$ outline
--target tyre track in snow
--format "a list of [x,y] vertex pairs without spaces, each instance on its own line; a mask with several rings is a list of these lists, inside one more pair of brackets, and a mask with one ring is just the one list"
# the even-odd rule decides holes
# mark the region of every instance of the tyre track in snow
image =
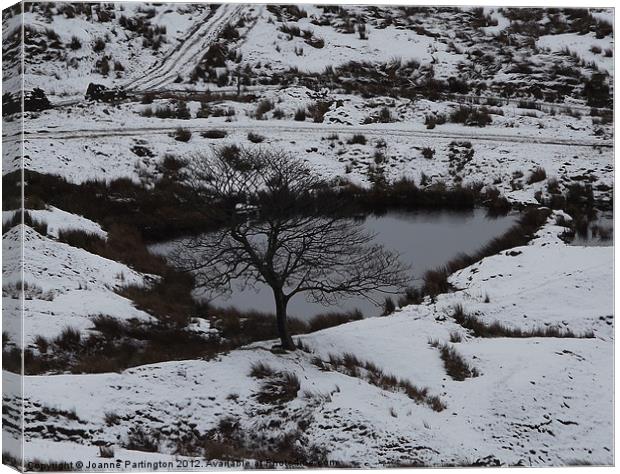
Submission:
[[[174,126],[98,129],[85,129],[27,132],[23,135],[25,140],[61,140],[84,139],[102,137],[143,136],[169,134],[173,133],[180,127],[189,130],[193,133],[199,133],[207,130],[220,129],[232,132],[240,130],[249,131],[261,131],[267,136],[273,136],[279,133],[287,133],[311,135],[335,133],[352,134],[359,133],[375,137],[428,138],[479,141],[503,143],[524,143],[529,144],[613,148],[613,141],[566,139],[554,137],[497,134],[465,133],[449,131],[425,130],[407,130],[391,128],[382,128],[362,126],[348,126],[323,124],[301,125],[292,126],[270,122],[242,123],[226,122],[207,124],[203,126],[185,126],[181,123]],[[3,136],[3,142],[13,140],[12,136]]]
[[125,86],[128,90],[147,90],[156,88],[173,81],[179,73],[188,67],[194,68],[206,50],[206,46],[215,40],[225,25],[238,15],[245,6],[237,4],[221,4],[213,14],[209,13],[206,17],[206,21],[186,38],[178,50],[166,57],[163,62],[150,71],[147,71],[143,77],[133,81]]

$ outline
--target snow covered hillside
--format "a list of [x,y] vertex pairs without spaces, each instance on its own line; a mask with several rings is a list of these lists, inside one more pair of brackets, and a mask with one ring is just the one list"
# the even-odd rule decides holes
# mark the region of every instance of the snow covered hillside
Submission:
[[[331,177],[338,176],[367,185],[380,173],[392,180],[404,176],[423,182],[479,182],[496,185],[514,201],[529,202],[545,183],[528,184],[526,174],[538,165],[546,169],[549,179],[560,179],[560,187],[585,180],[594,184],[596,193],[609,200],[612,122],[609,110],[613,75],[612,15],[609,11],[579,10],[407,8],[305,6],[301,7],[170,4],[98,4],[82,6],[60,3],[32,4],[23,15],[27,26],[25,90],[43,89],[52,106],[30,112],[26,121],[25,166],[36,171],[58,173],[75,183],[90,179],[128,177],[137,181],[144,172],[153,172],[164,155],[184,156],[193,151],[227,143],[290,149]],[[118,102],[83,100],[90,83],[119,88],[129,99]],[[465,141],[474,145],[472,165],[456,170],[453,145]],[[5,14],[5,38],[12,38],[20,17]],[[5,54],[8,58],[18,43],[6,40]],[[355,134],[367,135],[366,143],[349,143]],[[6,128],[2,139],[7,143],[16,131]],[[192,131],[187,139],[176,136],[179,129]],[[71,37],[78,38],[80,46],[73,49]]]
[[[613,245],[614,141],[613,131],[614,37],[612,9],[371,6],[44,2],[3,10],[3,298],[4,460],[9,463],[84,461],[95,470],[140,469],[139,461],[162,462],[167,469],[201,470],[244,465],[375,467],[461,465],[555,466],[582,463],[613,465]],[[220,230],[233,215],[256,221],[264,189],[227,198],[196,198],[192,163],[212,163],[217,155],[245,171],[241,157],[277,156],[302,165],[319,184],[307,195],[319,215],[336,202],[346,219],[397,212],[457,213],[485,207],[487,218],[509,214],[517,224],[470,255],[455,255],[435,240],[446,264],[384,302],[384,318],[329,307],[312,321],[288,320],[298,350],[277,349],[275,315],[216,306],[198,299],[195,276],[148,249],[173,240]],[[22,454],[19,425],[26,426]],[[23,390],[17,374],[25,371]]]
[[[613,328],[607,320],[613,313],[611,248],[571,248],[556,237],[560,229],[551,222],[531,244],[484,260],[454,275],[451,281],[460,289],[435,301],[406,307],[388,318],[372,318],[300,337],[304,350],[282,356],[270,353],[271,342],[257,343],[209,361],[170,362],[140,367],[117,374],[28,377],[25,386],[28,449],[42,459],[59,460],[65,457],[95,457],[97,444],[124,445],[138,430],[164,453],[191,455],[207,434],[216,431],[241,452],[252,441],[243,437],[265,438],[277,452],[278,443],[298,443],[325,452],[329,461],[373,467],[390,465],[498,463],[526,465],[559,465],[583,460],[605,464],[612,463],[612,372]],[[453,320],[452,314],[457,305],[486,322],[497,321],[524,329],[541,326],[557,326],[579,332],[594,330],[595,338],[478,338]],[[368,377],[372,372],[362,366],[354,376],[346,374],[347,368],[330,363],[346,353],[411,383],[438,397],[446,407],[438,411],[407,396],[401,389],[382,389]],[[266,379],[249,375],[259,362],[276,371],[294,373],[300,382],[290,400],[266,402],[260,398]],[[450,344],[478,374],[461,382],[448,375],[433,341]],[[539,266],[540,256],[548,257],[548,247],[558,256]],[[42,419],[34,414],[44,406],[50,413]],[[483,287],[489,294],[490,302],[484,303]],[[490,278],[495,280],[491,287],[484,284]],[[286,433],[294,438],[283,442]]]

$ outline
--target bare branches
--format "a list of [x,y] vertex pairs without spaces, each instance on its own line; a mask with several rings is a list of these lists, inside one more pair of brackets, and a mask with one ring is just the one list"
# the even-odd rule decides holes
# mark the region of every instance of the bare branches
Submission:
[[197,198],[197,205],[207,213],[214,200],[233,205],[253,202],[261,210],[253,215],[234,213],[234,207],[223,228],[218,231],[183,240],[170,257],[177,266],[193,273],[198,285],[215,295],[230,292],[232,283],[243,286],[264,283],[273,289],[280,334],[285,348],[293,345],[286,329],[286,305],[293,296],[304,293],[308,299],[327,305],[336,302],[338,298],[355,295],[373,299],[377,291],[396,293],[407,284],[407,269],[399,261],[399,255],[373,243],[374,236],[364,232],[361,224],[352,219],[320,214],[301,205],[323,182],[301,162],[284,154],[264,151],[252,152],[235,147],[220,148],[211,156],[195,155],[190,162],[185,182]]
[[264,209],[268,212],[276,211],[323,185],[323,181],[314,174],[301,162],[281,152],[258,150],[250,150],[232,145],[216,149],[211,155],[195,154],[190,158],[182,179],[186,188],[191,191],[196,203],[200,203],[199,211],[208,214],[214,210],[207,204],[214,201],[232,204],[247,203],[251,200],[262,202]]

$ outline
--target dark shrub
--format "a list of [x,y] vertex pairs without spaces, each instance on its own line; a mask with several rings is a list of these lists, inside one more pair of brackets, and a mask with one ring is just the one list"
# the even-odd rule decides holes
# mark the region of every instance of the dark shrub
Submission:
[[462,381],[468,378],[476,377],[480,375],[477,369],[470,366],[464,359],[455,349],[454,347],[447,344],[442,344],[437,341],[431,341],[430,343],[432,347],[439,349],[446,373],[453,379],[458,381]]
[[444,114],[436,114],[434,115],[426,115],[425,118],[425,124],[428,130],[429,129],[434,129],[436,125],[441,125],[445,123],[446,123],[446,118]]
[[152,432],[148,432],[140,425],[129,427],[129,432],[126,441],[122,444],[125,449],[146,452],[158,452],[159,448],[159,440],[158,442],[159,435],[157,431]]
[[106,43],[104,39],[100,37],[98,38],[97,38],[93,44],[93,51],[98,52],[100,52],[104,50],[106,46]]
[[355,134],[346,142],[349,144],[355,144],[366,145],[367,141],[366,137],[364,135],[360,134]]
[[257,362],[252,364],[249,376],[256,378],[261,379],[273,376],[277,372],[268,365],[262,362]]
[[320,330],[363,319],[363,315],[358,309],[343,313],[331,312],[320,314],[315,316],[307,322],[307,332],[315,332]]
[[422,150],[422,154],[424,158],[428,159],[432,159],[433,158],[435,154],[435,150],[429,147],[424,147]]
[[563,329],[553,326],[540,327],[529,330],[524,330],[517,328],[510,328],[497,321],[490,323],[485,323],[474,316],[466,313],[460,304],[454,308],[453,316],[454,320],[464,328],[470,330],[475,337],[489,338],[504,337],[519,338],[542,337],[571,338],[590,338],[594,337],[593,333],[587,332],[581,335],[577,335],[569,329]]
[[[547,191],[551,194],[560,194],[560,186],[559,181],[555,178],[549,178],[547,182]],[[546,171],[545,174],[546,176]]]
[[37,347],[38,351],[42,354],[46,354],[48,350],[50,344],[48,340],[44,337],[40,335],[39,335],[35,337],[34,342]]
[[392,298],[388,297],[384,299],[383,311],[382,315],[386,316],[391,314],[396,310],[396,306]]
[[72,36],[69,46],[72,50],[77,50],[81,48],[82,46],[81,42],[79,38],[75,36]]
[[106,76],[108,75],[110,70],[110,66],[109,61],[107,57],[103,57],[103,58],[97,61],[96,63],[96,67],[98,71],[101,75]]
[[456,123],[461,123],[467,126],[476,126],[483,127],[491,123],[492,119],[488,110],[486,107],[475,108],[461,105],[458,109],[454,110],[450,115],[450,121]]
[[122,262],[139,271],[147,273],[161,274],[167,270],[163,259],[149,252],[143,241],[139,232],[132,226],[120,224],[112,224],[108,232],[108,239],[103,239],[97,235],[79,230],[60,230],[58,240],[83,249],[109,259]]
[[57,346],[62,350],[67,351],[75,351],[79,346],[81,342],[81,335],[79,330],[72,328],[68,327],[63,330],[59,336],[54,339],[53,343]]
[[316,101],[307,107],[308,112],[312,118],[315,123],[322,123],[324,120],[324,115],[330,108],[333,102],[329,101]]
[[25,93],[24,96],[24,111],[39,111],[48,109],[53,108],[45,93],[42,89],[38,88],[34,88],[33,90]]
[[114,412],[105,412],[104,415],[104,420],[107,426],[112,426],[116,425],[120,423],[120,416]]
[[546,170],[540,167],[536,167],[530,174],[527,179],[527,184],[531,184],[542,181],[547,178],[546,177]]
[[147,92],[143,94],[141,101],[142,104],[152,104],[155,97],[153,93],[151,92]]
[[109,446],[100,445],[99,448],[99,454],[101,458],[114,458],[115,454],[113,447]]
[[587,105],[591,107],[599,107],[612,108],[612,99],[609,85],[604,75],[600,73],[594,73],[590,78],[584,80],[583,92],[587,102]]
[[294,118],[295,121],[305,121],[306,119],[306,110],[301,108],[296,111]]
[[186,102],[184,101],[180,101],[177,103],[176,118],[186,120],[191,118],[191,115],[188,107]]
[[267,99],[264,99],[258,103],[255,113],[255,117],[260,120],[261,119],[263,119],[263,115],[267,112],[273,109],[274,105],[273,102]]
[[318,49],[322,49],[324,47],[325,43],[324,39],[322,38],[312,36],[312,37],[308,38],[305,40],[306,44]]
[[259,391],[256,395],[256,399],[261,403],[266,404],[280,404],[288,402],[296,398],[300,388],[300,382],[297,376],[290,372],[279,372],[265,380],[261,385]]
[[117,290],[119,294],[132,300],[137,308],[147,312],[163,322],[179,326],[183,326],[187,324],[192,313],[195,308],[195,302],[191,295],[191,283],[187,282],[192,278],[185,274],[177,274],[169,271],[160,279],[149,286],[129,285]]
[[190,130],[182,128],[178,128],[176,131],[174,136],[175,140],[183,142],[188,142],[191,138],[192,134]]
[[518,102],[518,107],[524,109],[541,110],[541,105],[534,101],[522,100]]
[[224,138],[227,136],[227,132],[223,130],[208,130],[200,133],[201,136],[205,138],[214,139],[219,139]]
[[[23,212],[23,223],[28,226],[32,228],[40,234],[47,237],[48,224],[45,222],[34,219],[28,211]],[[3,223],[3,233],[6,233],[10,229],[22,223],[22,211],[18,210],[13,214],[11,218]]]
[[251,132],[249,132],[247,136],[248,140],[253,143],[260,143],[264,141],[265,139],[265,137],[261,135]]
[[239,33],[235,26],[230,24],[231,23],[227,23],[221,31],[219,37],[223,39],[228,41],[232,41],[239,38]]

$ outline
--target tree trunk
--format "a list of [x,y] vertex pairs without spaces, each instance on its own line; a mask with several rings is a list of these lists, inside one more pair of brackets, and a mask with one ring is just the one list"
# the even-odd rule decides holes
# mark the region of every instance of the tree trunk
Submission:
[[276,306],[277,329],[281,342],[282,348],[286,350],[295,350],[296,347],[288,330],[287,317],[287,305],[288,301],[282,292],[275,290],[274,291]]

